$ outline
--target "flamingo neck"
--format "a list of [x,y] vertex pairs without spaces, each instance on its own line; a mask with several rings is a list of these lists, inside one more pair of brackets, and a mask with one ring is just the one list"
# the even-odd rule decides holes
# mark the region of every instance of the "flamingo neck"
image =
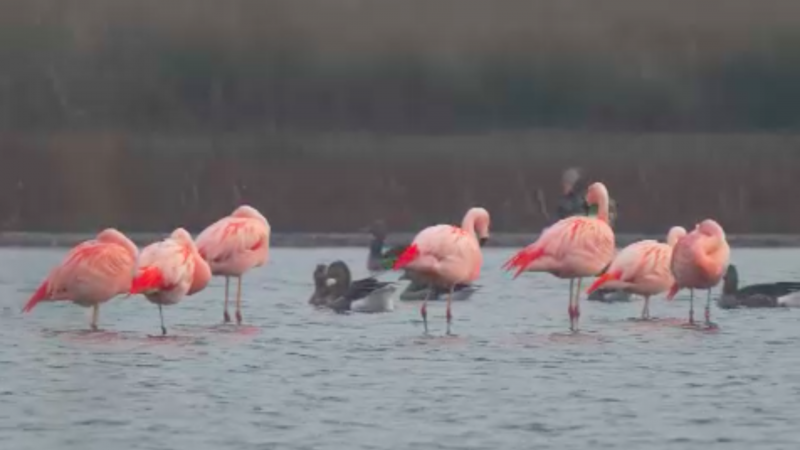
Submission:
[[473,234],[475,233],[475,219],[474,215],[470,214],[467,214],[464,218],[462,222],[461,227],[463,230]]
[[462,222],[461,227],[462,229],[477,240],[476,223],[477,217],[477,213],[471,210],[465,215],[465,216]]
[[607,196],[601,195],[596,205],[597,207],[597,216],[598,220],[600,220],[604,222],[609,223],[609,201]]

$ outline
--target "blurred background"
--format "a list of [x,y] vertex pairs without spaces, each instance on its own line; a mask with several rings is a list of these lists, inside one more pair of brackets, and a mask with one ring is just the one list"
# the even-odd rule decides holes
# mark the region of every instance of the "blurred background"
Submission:
[[490,209],[496,231],[535,232],[547,223],[560,196],[562,171],[579,166],[590,180],[604,180],[619,208],[618,231],[662,233],[675,223],[688,226],[705,217],[716,217],[731,233],[797,233],[800,229],[800,208],[795,207],[800,167],[800,3],[795,0],[435,0],[1,0],[0,9],[0,230],[91,231],[107,225],[134,231],[164,230],[180,225],[196,230],[245,201],[265,213],[276,231],[356,231],[375,218],[384,218],[391,229],[409,231],[432,223],[458,221],[467,207],[478,204]]

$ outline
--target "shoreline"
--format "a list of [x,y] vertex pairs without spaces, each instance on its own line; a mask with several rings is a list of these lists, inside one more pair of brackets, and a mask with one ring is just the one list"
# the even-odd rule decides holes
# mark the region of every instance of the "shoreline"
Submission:
[[[271,234],[270,247],[293,248],[336,247],[367,247],[371,239],[370,235],[363,233],[280,233]],[[93,238],[94,233],[55,233],[33,232],[0,232],[0,247],[27,247],[32,248],[71,247],[82,241]],[[731,234],[726,237],[731,247],[736,248],[793,248],[800,247],[800,234]],[[534,233],[493,233],[486,247],[491,248],[520,248],[534,242],[538,235]],[[665,235],[638,233],[618,233],[616,237],[617,247],[621,248],[635,241],[646,239],[664,240]],[[169,233],[135,232],[125,232],[139,247],[166,237]],[[387,245],[396,245],[410,242],[415,234],[398,232],[390,235],[387,240]]]

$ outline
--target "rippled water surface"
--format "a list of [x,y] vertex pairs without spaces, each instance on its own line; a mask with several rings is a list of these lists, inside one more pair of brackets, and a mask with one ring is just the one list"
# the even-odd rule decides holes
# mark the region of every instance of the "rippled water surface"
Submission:
[[[439,449],[684,449],[691,448],[760,449],[796,449],[800,443],[800,310],[712,311],[721,329],[713,332],[683,329],[668,323],[644,324],[626,320],[637,314],[641,303],[608,305],[583,301],[582,334],[567,335],[567,283],[545,275],[526,274],[513,282],[498,269],[511,250],[488,250],[481,282],[485,287],[468,301],[454,304],[454,337],[444,337],[444,308],[440,302],[430,307],[432,337],[424,338],[416,304],[402,304],[394,313],[375,315],[337,315],[308,308],[313,265],[339,257],[363,276],[364,249],[274,250],[271,263],[244,278],[244,327],[221,327],[224,280],[215,279],[209,289],[165,311],[171,339],[148,337],[159,332],[158,309],[140,297],[115,299],[101,309],[102,333],[86,333],[89,311],[69,303],[43,304],[24,316],[19,308],[63,250],[4,250],[0,250],[0,337],[0,448],[12,450],[173,449]],[[800,280],[800,250],[733,250],[743,283],[773,280]],[[653,301],[652,314],[664,318],[684,318],[689,304],[680,296],[675,302]]]

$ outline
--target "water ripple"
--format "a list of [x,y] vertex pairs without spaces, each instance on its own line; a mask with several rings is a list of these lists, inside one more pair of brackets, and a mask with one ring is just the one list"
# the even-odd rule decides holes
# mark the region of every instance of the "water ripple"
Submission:
[[[634,320],[641,303],[608,305],[583,302],[581,335],[566,333],[566,283],[541,274],[510,281],[497,269],[508,251],[487,251],[481,291],[469,301],[455,304],[454,336],[446,336],[443,303],[429,305],[430,336],[423,336],[417,304],[400,304],[394,314],[340,315],[308,308],[312,270],[316,262],[330,258],[332,250],[274,250],[270,265],[244,278],[244,327],[220,325],[224,282],[215,279],[207,290],[164,312],[171,336],[160,338],[157,309],[141,299],[116,300],[101,309],[102,333],[85,333],[88,311],[68,304],[43,304],[31,314],[19,314],[20,305],[64,252],[29,249],[0,251],[5,274],[0,282],[0,366],[5,381],[0,389],[0,440],[4,448],[86,450],[117,448],[144,449],[365,449],[384,450],[521,448],[554,449],[683,449],[698,446],[741,450],[798,448],[800,437],[795,418],[800,412],[796,399],[800,396],[798,310],[712,311],[721,328],[715,332],[680,327],[687,312],[685,298],[668,303],[655,298],[651,308],[662,320],[644,323]],[[766,282],[778,266],[800,278],[798,250],[735,250],[733,257],[747,283]],[[363,250],[335,250],[361,276]]]

